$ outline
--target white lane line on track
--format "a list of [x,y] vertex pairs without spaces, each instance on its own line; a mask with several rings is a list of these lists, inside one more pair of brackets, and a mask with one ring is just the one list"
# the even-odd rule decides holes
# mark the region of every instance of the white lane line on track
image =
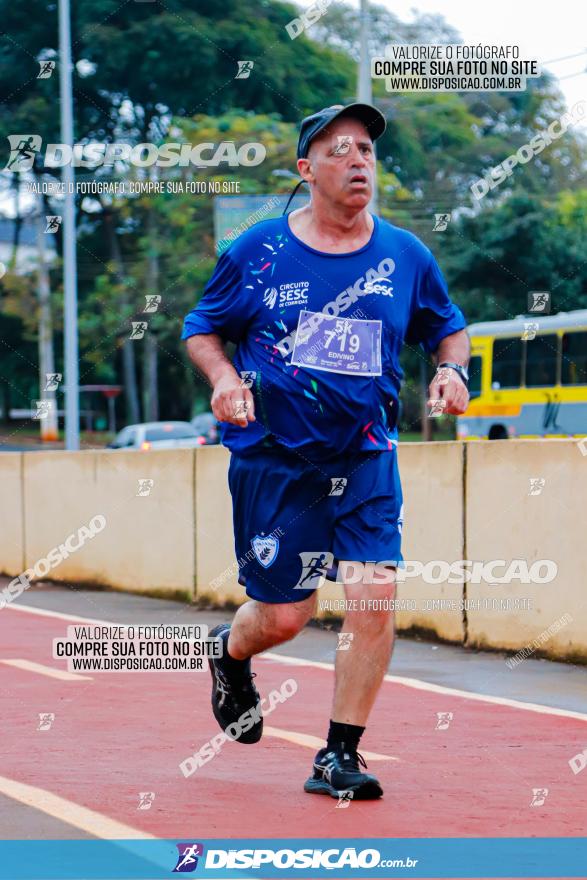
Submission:
[[20,605],[13,603],[6,606],[4,610],[9,610],[33,614],[40,616],[49,617],[64,620],[68,620],[76,622],[84,622],[102,625],[120,625],[115,621],[109,621],[102,619],[97,619],[85,617],[77,615],[72,615],[61,612],[57,612],[46,609],[35,608],[30,606]]
[[[294,744],[308,747],[315,751],[324,747],[324,739],[310,735],[268,726],[264,726],[263,731],[263,736],[269,736],[285,740]],[[400,762],[399,758],[378,753],[366,751],[361,748],[361,753],[365,759],[373,762],[388,761],[393,761]]]
[[109,840],[122,839],[159,839],[150,834],[110,818],[102,814],[43,789],[0,776],[0,793],[26,806],[43,812],[55,819],[77,828],[96,837]]
[[92,677],[65,671],[24,659],[0,659],[0,663],[27,671],[44,675],[50,677],[65,681],[84,681],[93,680]]
[[[45,813],[53,818],[101,839],[114,841],[137,840],[160,840],[160,838],[130,826],[43,789],[0,776],[0,793],[28,807]],[[156,866],[159,872],[163,873],[161,866]]]
[[[496,704],[543,714],[572,718],[580,721],[587,722],[587,714],[574,711],[506,698],[482,694],[439,685],[422,680],[390,675],[386,675],[384,680],[392,683],[399,684],[421,690],[461,697],[467,699]],[[19,605],[13,603],[4,609],[3,614],[7,609],[60,619],[106,625],[117,624],[117,621],[100,620]],[[271,652],[266,652],[260,656],[269,660],[285,664],[311,667],[334,671],[334,664],[286,656]]]
[[[564,709],[558,708],[491,695],[482,694],[439,685],[421,680],[386,674],[383,680],[393,683],[407,686],[415,689],[461,697],[471,700],[491,703],[539,713],[572,718],[587,722],[587,714]],[[269,660],[289,665],[304,666],[310,666],[332,671],[334,668],[334,664],[291,657],[265,651],[261,656]]]

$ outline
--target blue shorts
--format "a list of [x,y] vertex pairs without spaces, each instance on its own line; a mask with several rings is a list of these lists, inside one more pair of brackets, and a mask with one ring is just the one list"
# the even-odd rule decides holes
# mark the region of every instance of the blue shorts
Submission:
[[377,562],[397,563],[401,562],[402,492],[397,463],[397,447],[389,451],[346,453],[319,464],[310,462],[298,453],[280,447],[255,450],[245,456],[232,453],[228,477],[232,497],[236,556],[239,564],[239,582],[245,585],[249,597],[267,603],[291,603],[307,599],[324,581],[324,577],[335,578],[338,561]]

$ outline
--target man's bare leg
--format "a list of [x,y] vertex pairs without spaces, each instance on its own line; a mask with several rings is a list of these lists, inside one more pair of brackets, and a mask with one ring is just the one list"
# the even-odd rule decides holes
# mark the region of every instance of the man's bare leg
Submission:
[[[347,610],[341,632],[352,634],[350,649],[336,651],[333,706],[327,738],[326,746],[318,752],[313,764],[313,773],[304,786],[304,791],[340,797],[342,791],[357,799],[376,799],[384,793],[376,777],[365,771],[367,767],[358,750],[359,743],[392,653],[394,630],[393,612],[367,608],[363,610]],[[346,600],[373,600],[394,598],[395,592],[395,571],[376,566],[374,572],[387,578],[387,582],[371,583],[372,576],[364,576],[360,583],[345,583]],[[359,564],[341,562],[338,569],[344,576],[345,570],[356,571]]]
[[208,660],[213,679],[212,702],[213,712],[221,728],[226,731],[233,730],[229,735],[242,743],[254,744],[260,740],[263,729],[260,696],[253,682],[255,673],[251,671],[250,657],[264,650],[293,638],[304,626],[313,614],[316,600],[315,592],[307,599],[294,603],[269,604],[253,600],[247,602],[239,608],[230,627],[223,623],[212,630],[210,635],[219,636],[223,644],[222,657]]
[[[332,714],[332,721],[364,727],[388,667],[393,648],[395,615],[391,610],[351,610],[346,613],[341,631],[353,634],[350,649],[336,652],[335,669],[335,687]],[[376,565],[375,572],[382,571],[388,578],[393,575],[394,581],[390,583],[362,583],[345,584],[346,599],[368,600],[391,599],[395,597],[395,573],[387,569],[381,569]]]
[[312,617],[316,606],[316,592],[309,597],[296,603],[271,604],[250,600],[239,608],[233,620],[227,645],[229,654],[236,660],[243,660],[270,648],[294,638]]

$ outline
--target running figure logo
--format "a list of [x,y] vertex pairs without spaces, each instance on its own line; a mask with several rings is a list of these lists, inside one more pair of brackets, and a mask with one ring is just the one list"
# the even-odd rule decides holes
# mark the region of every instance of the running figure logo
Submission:
[[430,402],[430,410],[428,414],[428,418],[438,418],[442,416],[446,408],[446,401],[441,398],[437,399],[432,399]]
[[354,632],[337,632],[338,642],[336,650],[339,651],[346,650],[350,650],[352,641],[354,637]]
[[137,807],[138,810],[149,810],[155,798],[155,792],[139,792],[139,803]]
[[350,135],[343,135],[341,136],[337,136],[338,143],[334,150],[334,155],[344,155],[348,153],[351,145],[353,141],[353,137]]
[[160,304],[162,299],[161,295],[155,294],[145,295],[146,304],[143,310],[143,313],[152,313],[157,312],[159,304]]
[[531,341],[535,339],[539,326],[538,322],[524,322],[524,330],[521,337],[522,341]]
[[58,386],[62,379],[62,373],[46,373],[46,384],[44,390],[57,390]]
[[49,730],[52,724],[55,719],[55,713],[39,713],[39,724],[36,730],[42,731]]
[[332,567],[334,558],[332,552],[301,552],[299,554],[302,564],[302,571],[299,579],[293,589],[314,590],[321,587],[328,571],[328,569]]
[[549,791],[549,788],[532,788],[533,795],[529,806],[541,806],[544,804]]
[[246,60],[238,60],[238,71],[234,79],[248,79],[253,69],[254,65],[254,61]]
[[45,61],[39,61],[40,69],[36,79],[46,79],[50,78],[55,68],[55,61],[49,60]]
[[233,402],[233,414],[234,418],[246,418],[248,410],[251,408],[251,402],[244,399],[242,400],[238,400]]
[[338,801],[336,805],[336,808],[344,809],[349,807],[352,799],[353,799],[354,793],[352,790],[345,790],[339,793]]
[[451,220],[451,213],[435,213],[435,221],[432,232],[437,232],[446,231]]
[[132,322],[132,330],[130,335],[128,338],[132,340],[138,339],[142,339],[145,333],[148,328],[148,322],[143,321],[137,322]]
[[46,215],[46,224],[45,233],[56,233],[59,229],[61,225],[62,219],[61,215]]
[[8,138],[11,150],[10,156],[4,170],[8,170],[16,172],[30,171],[33,166],[36,154],[41,150],[42,140],[41,136],[28,134],[29,135],[9,135]]
[[550,314],[550,307],[551,295],[549,291],[530,291],[528,294],[528,312],[533,313],[537,313]]
[[331,479],[331,488],[329,494],[331,496],[338,496],[342,495],[347,484],[347,478],[343,477],[336,477]]
[[38,400],[34,401],[35,406],[36,410],[33,411],[32,418],[34,420],[43,420],[47,418],[52,410],[54,401],[45,399],[43,400]]
[[442,367],[437,369],[435,379],[436,384],[440,386],[446,386],[450,380],[450,376],[451,368],[446,367]]
[[240,371],[241,381],[241,387],[249,389],[251,388],[255,380],[257,375],[257,371]]
[[541,494],[546,482],[545,478],[530,478],[530,489],[528,495],[532,496],[536,496]]
[[198,863],[198,857],[203,856],[204,846],[200,843],[179,843],[177,846],[179,855],[178,860],[173,872],[194,872]]
[[454,716],[452,712],[436,712],[437,718],[436,730],[444,730],[449,729],[450,723]]

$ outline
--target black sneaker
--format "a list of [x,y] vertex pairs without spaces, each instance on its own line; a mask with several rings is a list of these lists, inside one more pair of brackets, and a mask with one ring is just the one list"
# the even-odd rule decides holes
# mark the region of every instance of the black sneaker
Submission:
[[[261,739],[263,728],[259,694],[253,682],[256,673],[251,673],[250,660],[243,664],[242,674],[235,674],[232,670],[228,673],[223,664],[223,658],[210,658],[209,665],[213,683],[211,703],[214,715],[222,730],[226,731],[228,727],[241,719],[240,726],[245,729],[237,736],[232,735],[235,731],[229,731],[227,735],[238,742],[246,744],[256,743]],[[226,652],[230,625],[222,624],[210,630],[209,637],[220,636],[224,644],[224,652]],[[256,714],[245,716],[251,710],[257,710],[259,721]]]
[[367,768],[366,760],[356,751],[346,751],[344,746],[340,745],[332,749],[323,748],[318,752],[314,761],[314,773],[305,783],[304,788],[305,792],[324,794],[337,798],[348,792],[352,792],[352,798],[358,800],[381,798],[383,791],[380,784],[374,776],[362,772],[360,766]]

